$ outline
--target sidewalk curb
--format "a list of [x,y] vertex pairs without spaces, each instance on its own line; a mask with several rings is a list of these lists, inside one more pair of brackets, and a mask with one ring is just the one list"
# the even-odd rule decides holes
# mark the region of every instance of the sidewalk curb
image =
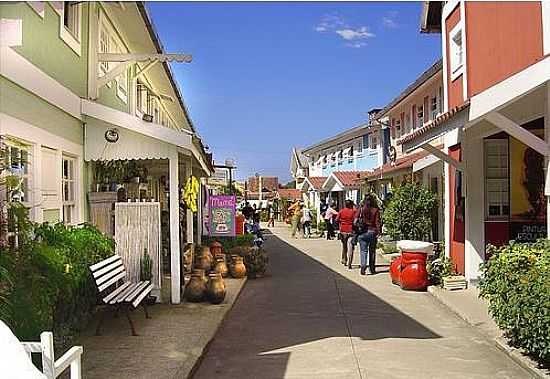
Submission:
[[520,349],[515,348],[508,345],[504,337],[498,337],[494,338],[489,336],[480,329],[466,314],[439,295],[438,290],[433,287],[435,286],[429,286],[428,291],[437,301],[466,322],[471,326],[477,329],[490,340],[492,340],[497,348],[505,353],[515,362],[531,374],[535,379],[546,379],[550,378],[550,375],[545,373],[545,372],[537,367],[537,363],[522,353]]
[[[185,377],[187,379],[192,379],[198,369],[209,349],[212,342],[218,333],[225,321],[228,315],[238,300],[246,285],[248,281],[247,277],[243,278],[243,283],[232,304],[228,308],[220,322],[210,337],[208,341],[198,356],[188,373]],[[174,378],[179,378],[178,372]]]

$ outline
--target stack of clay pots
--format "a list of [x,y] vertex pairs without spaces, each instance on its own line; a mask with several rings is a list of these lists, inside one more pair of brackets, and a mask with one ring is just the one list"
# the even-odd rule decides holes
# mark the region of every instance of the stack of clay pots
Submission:
[[205,246],[201,247],[195,258],[194,270],[192,270],[191,279],[185,288],[184,295],[187,300],[191,302],[199,302],[207,300],[213,304],[220,304],[225,299],[226,291],[225,285],[223,277],[227,275],[229,271],[225,262],[225,257],[221,252],[221,243],[220,250],[214,250],[219,252],[214,260],[210,247]]

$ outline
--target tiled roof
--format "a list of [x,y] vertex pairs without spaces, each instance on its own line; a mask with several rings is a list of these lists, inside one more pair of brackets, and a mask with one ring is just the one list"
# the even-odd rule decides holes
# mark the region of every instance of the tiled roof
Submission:
[[377,168],[373,171],[369,172],[365,175],[361,175],[361,179],[373,179],[383,177],[383,175],[395,172],[404,169],[411,168],[416,161],[429,155],[430,153],[426,151],[422,151],[415,153],[406,155],[401,157],[397,159],[395,163],[387,163]]
[[326,181],[327,177],[309,177],[307,178],[314,190],[320,190],[325,181]]
[[303,197],[302,196],[300,189],[278,189],[277,191],[278,193],[278,197],[282,199],[299,200]]
[[336,171],[338,172],[333,172],[333,174],[342,184],[343,185],[347,187],[350,186],[357,186],[357,179],[361,177],[361,175],[365,175],[369,173],[368,171]]
[[442,59],[440,59],[424,72],[410,85],[395,98],[387,105],[377,114],[377,118],[379,119],[385,115],[393,108],[412,93],[419,87],[428,80],[439,72],[442,68]]
[[398,140],[397,144],[399,145],[413,140],[424,134],[430,130],[433,129],[447,121],[453,117],[458,113],[466,108],[470,105],[470,101],[468,100],[460,105],[455,107],[437,117],[420,128]]

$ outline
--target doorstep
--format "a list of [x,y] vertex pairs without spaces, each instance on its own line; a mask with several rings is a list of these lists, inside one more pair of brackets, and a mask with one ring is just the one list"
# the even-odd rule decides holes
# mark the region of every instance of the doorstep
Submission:
[[483,334],[495,343],[498,348],[505,352],[508,356],[525,369],[536,378],[546,379],[550,378],[550,374],[549,370],[539,369],[535,361],[520,352],[522,351],[512,347],[507,344],[502,332],[495,323],[489,314],[487,301],[479,298],[479,292],[478,288],[471,286],[465,290],[461,290],[449,291],[437,286],[429,286],[428,290],[438,301],[469,324],[475,327]]
[[125,316],[121,313],[117,319],[113,318],[112,313],[106,315],[101,336],[94,336],[95,321],[92,323],[79,339],[78,343],[84,347],[83,362],[83,377],[89,379],[101,378],[126,379],[154,378],[158,379],[179,378],[188,378],[199,363],[226,316],[236,301],[247,280],[226,278],[227,296],[223,303],[216,305],[206,303],[192,303],[184,302],[178,305],[158,304],[148,308],[152,319],[145,319],[142,308],[138,308],[131,313],[138,336],[132,336]]

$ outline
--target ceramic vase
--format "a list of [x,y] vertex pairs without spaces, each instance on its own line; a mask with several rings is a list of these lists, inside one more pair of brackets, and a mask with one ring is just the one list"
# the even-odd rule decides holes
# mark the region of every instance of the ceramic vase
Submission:
[[199,302],[203,300],[206,293],[206,284],[204,280],[204,272],[202,275],[198,273],[192,273],[190,281],[185,288],[184,297],[190,302]]
[[236,257],[235,257],[233,262],[231,266],[230,267],[230,273],[233,278],[244,278],[246,275],[246,268],[243,261],[243,257],[238,256]]
[[209,302],[213,304],[220,304],[225,298],[226,294],[226,290],[224,281],[220,273],[210,273],[209,276],[209,280],[207,289],[206,296]]
[[222,254],[223,252],[223,246],[220,242],[216,241],[215,241],[210,244],[210,251],[214,256],[218,254]]
[[224,258],[223,255],[220,255],[216,256],[216,262],[214,266],[213,271],[219,273],[223,278],[227,277],[229,270],[227,266]]

